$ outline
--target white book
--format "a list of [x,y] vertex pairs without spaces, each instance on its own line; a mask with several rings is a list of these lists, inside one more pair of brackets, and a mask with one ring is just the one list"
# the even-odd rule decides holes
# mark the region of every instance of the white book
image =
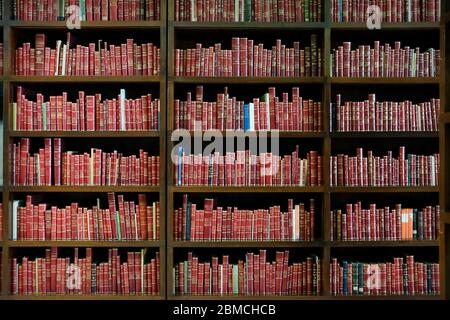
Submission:
[[18,227],[18,208],[20,205],[20,200],[15,200],[13,201],[12,220],[12,240],[19,240],[17,239]]
[[239,17],[240,11],[239,4],[239,0],[235,0],[234,3],[234,20],[235,22],[239,22]]
[[62,59],[62,70],[61,75],[64,76],[66,75],[66,68],[67,52],[67,45],[64,44],[63,46]]
[[197,11],[197,5],[196,7],[197,1],[195,0],[191,0],[191,13],[192,17],[191,21],[194,22],[198,21],[197,20],[197,15],[196,17]]
[[125,89],[120,89],[120,107],[121,125],[121,130],[124,131],[126,130],[125,125],[125,103],[126,93]]
[[53,75],[57,76],[58,75],[59,67],[61,46],[62,42],[61,40],[57,40],[56,45],[56,67],[55,74]]

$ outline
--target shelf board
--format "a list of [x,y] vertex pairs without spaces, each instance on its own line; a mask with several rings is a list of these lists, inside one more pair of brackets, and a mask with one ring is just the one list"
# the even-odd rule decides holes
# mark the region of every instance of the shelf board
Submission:
[[449,124],[450,122],[450,112],[446,112],[446,113],[440,115],[441,120],[440,118],[440,120],[445,124]]
[[110,248],[121,247],[152,248],[157,248],[162,244],[158,241],[117,241],[113,240],[109,241],[33,241],[25,241],[27,240],[15,241],[11,240],[5,242],[7,247],[15,248],[42,247],[105,247]]
[[160,136],[160,131],[10,131],[10,137],[40,137],[45,138],[50,137],[73,138],[156,138]]
[[349,138],[353,139],[354,138],[384,138],[388,139],[395,138],[439,138],[439,132],[417,132],[411,131],[413,132],[336,132],[330,133],[330,138]]
[[323,193],[325,189],[324,187],[312,187],[278,186],[271,187],[267,186],[243,187],[226,186],[222,187],[210,186],[169,186],[168,191],[175,193]]
[[320,84],[324,82],[325,77],[173,77],[172,81],[175,83],[196,84],[196,83],[207,84]]
[[101,295],[90,295],[82,294],[78,295],[72,294],[74,295],[11,295],[5,296],[6,300],[64,300],[162,300],[165,298],[160,295],[153,295],[155,296],[147,295],[113,295],[109,294]]
[[338,296],[330,296],[330,299],[335,300],[440,300],[442,299],[440,295],[416,295],[412,296],[402,295],[397,295],[375,296],[374,295],[368,296],[344,296],[340,295]]
[[321,241],[312,241],[310,242],[302,241],[249,241],[173,241],[173,247],[178,248],[286,248],[314,248],[323,247],[324,243]]
[[42,192],[43,193],[53,193],[75,192],[79,193],[100,192],[143,192],[141,193],[150,192],[160,192],[160,186],[10,186],[5,188],[11,192],[32,193]]
[[[111,30],[120,29],[159,29],[161,26],[161,21],[81,21],[80,30],[85,29],[113,29]],[[16,29],[53,29],[68,30],[66,21],[10,21],[8,25]],[[77,31],[75,28],[73,31]]]
[[331,77],[331,83],[334,84],[360,85],[390,84],[407,85],[415,84],[419,85],[428,84],[439,84],[440,82],[439,77],[402,77],[404,78],[396,77],[383,77],[375,78],[341,77]]
[[[325,137],[325,132],[311,132],[289,131],[246,131],[248,132],[229,130],[231,131],[213,130],[208,130],[206,131],[201,130],[197,131],[187,131],[192,138],[196,135],[202,136],[206,134],[215,135],[226,137],[227,135],[231,137],[241,137],[250,136],[250,138],[253,134],[256,138],[262,134],[266,134],[268,136],[272,136],[276,133],[281,138],[311,138],[320,139]],[[169,130],[169,136],[170,136],[178,130]],[[179,129],[179,132],[187,132],[183,129]]]
[[303,296],[281,295],[279,296],[275,295],[253,296],[232,295],[228,295],[218,296],[220,295],[210,296],[201,295],[195,296],[185,296],[169,295],[167,300],[210,300],[208,301],[215,300],[227,300],[225,301],[234,300],[243,300],[241,301],[248,300],[252,301],[255,300],[269,300],[267,301],[274,300],[325,300],[328,298],[324,296]]
[[174,28],[184,30],[217,30],[219,31],[224,29],[231,30],[264,30],[268,29],[277,30],[294,30],[298,29],[305,30],[320,30],[325,28],[326,24],[323,22],[275,22],[277,23],[271,22],[196,22],[176,21],[172,23]]
[[330,187],[330,192],[333,193],[439,193],[439,187],[428,187],[423,187]]
[[[382,22],[380,31],[385,30],[408,30],[412,31],[428,29],[426,30],[439,30],[440,26],[440,22]],[[350,22],[344,23],[335,22],[331,24],[331,29],[336,30],[355,30],[372,32],[377,30],[372,30],[368,28],[366,23],[362,22]]]
[[163,79],[159,76],[11,76],[9,80],[13,83],[159,83]]
[[412,240],[410,241],[330,241],[330,247],[342,248],[343,247],[347,248],[348,247],[360,248],[381,247],[439,247],[439,240]]

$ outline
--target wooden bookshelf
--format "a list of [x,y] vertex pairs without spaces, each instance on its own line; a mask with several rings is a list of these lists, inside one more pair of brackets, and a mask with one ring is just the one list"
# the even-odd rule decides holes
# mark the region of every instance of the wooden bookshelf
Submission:
[[[2,199],[4,206],[4,235],[1,242],[3,282],[0,291],[0,299],[13,300],[162,300],[166,298],[166,246],[165,242],[166,218],[166,180],[165,176],[166,148],[166,63],[167,49],[166,40],[167,36],[166,27],[167,23],[166,0],[161,0],[161,21],[117,21],[81,22],[81,30],[69,30],[64,21],[36,22],[12,21],[11,16],[13,1],[3,1],[2,35],[4,46],[4,74],[1,79],[3,85],[2,118],[4,124],[3,171],[5,186],[2,190]],[[10,294],[10,260],[18,250],[36,250],[50,247],[71,248],[79,247],[106,250],[110,248],[119,248],[123,250],[149,249],[152,256],[158,250],[160,254],[160,295],[53,295],[39,296],[35,295],[15,296]],[[121,150],[120,143],[126,142],[132,144],[145,142],[158,145],[157,150],[160,157],[160,186],[85,186],[81,187],[63,186],[11,186],[9,178],[8,147],[9,143],[23,137],[34,138],[50,138],[54,137],[80,139],[80,147],[94,147],[104,139],[120,138],[116,149]],[[41,195],[50,198],[65,197],[69,194],[80,199],[91,198],[109,192],[135,196],[139,193],[151,194],[155,201],[160,201],[160,240],[155,241],[9,241],[9,218],[12,209],[11,202],[15,197],[22,199],[26,194]],[[117,94],[116,88],[132,89],[137,87],[150,88],[161,101],[160,131],[79,132],[62,131],[28,132],[12,130],[11,112],[9,107],[14,100],[15,88],[18,84],[25,87],[30,86],[47,96],[46,90],[64,91],[93,89],[100,93],[109,92]],[[58,34],[63,38],[68,30],[81,36],[84,30],[92,39],[106,35],[117,35],[117,40],[124,41],[129,38],[145,36],[148,40],[159,44],[161,56],[161,74],[157,76],[117,76],[113,77],[95,76],[59,76],[55,77],[37,76],[15,76],[13,68],[15,45],[21,42],[21,34],[32,35],[40,32]],[[142,149],[148,149],[143,144]],[[98,83],[99,89],[95,88]]]
[[[81,29],[91,30],[99,35],[115,32],[122,37],[133,36],[133,31],[159,33],[161,53],[161,76],[111,77],[35,77],[15,76],[12,68],[15,46],[20,35],[42,32],[59,32],[63,34],[68,31],[65,22],[23,22],[10,20],[11,1],[3,1],[3,19],[0,23],[4,46],[4,74],[0,76],[3,85],[2,118],[4,125],[3,167],[4,185],[0,190],[4,207],[4,235],[0,242],[3,277],[0,300],[239,300],[437,300],[450,297],[450,217],[450,179],[446,177],[450,149],[447,145],[450,138],[450,120],[449,97],[445,94],[450,88],[447,82],[450,70],[445,62],[450,58],[445,40],[450,14],[443,9],[442,23],[382,23],[381,31],[372,31],[381,34],[385,29],[389,34],[389,42],[400,40],[406,35],[425,33],[439,36],[441,55],[441,76],[437,78],[330,78],[330,56],[335,35],[340,32],[339,39],[347,37],[353,42],[363,41],[372,32],[362,23],[331,23],[330,0],[324,2],[324,21],[315,23],[203,23],[174,21],[174,0],[161,0],[161,21],[97,22],[81,22]],[[240,187],[174,186],[170,157],[173,144],[170,138],[173,132],[173,101],[177,90],[185,92],[194,85],[217,86],[233,85],[238,86],[252,85],[259,88],[305,86],[320,90],[324,119],[324,132],[279,132],[280,143],[294,139],[301,145],[313,141],[321,145],[320,152],[324,159],[323,170],[324,185],[317,187]],[[22,187],[10,185],[8,154],[8,143],[21,137],[38,138],[56,137],[82,139],[83,143],[95,145],[96,139],[117,138],[132,142],[142,138],[153,142],[159,139],[160,169],[160,187],[135,186],[98,186],[80,187],[58,186]],[[54,247],[125,248],[149,248],[160,252],[161,293],[157,296],[81,295],[15,296],[10,295],[10,260],[17,250]],[[9,241],[11,201],[18,194],[47,194],[62,197],[73,192],[81,196],[106,192],[129,193],[158,193],[161,208],[160,241]],[[172,268],[179,252],[202,250],[247,250],[266,248],[272,250],[283,249],[319,252],[322,260],[322,296],[177,296],[172,293]],[[70,85],[80,89],[97,84],[116,86],[159,86],[159,97],[161,101],[160,132],[72,132],[64,131],[28,132],[12,130],[10,106],[14,98],[14,85],[36,86],[42,84],[44,89]],[[320,238],[310,242],[269,241],[255,242],[247,241],[199,242],[173,241],[173,210],[180,195],[185,193],[200,196],[213,195],[217,197],[238,195],[250,199],[254,195],[272,196],[274,205],[278,203],[278,195],[289,197],[317,197],[321,203],[318,215]],[[317,34],[323,45],[323,76],[286,78],[266,77],[241,78],[233,77],[175,77],[173,52],[181,35],[189,34],[190,40],[202,42],[204,34],[215,35],[218,42],[232,40],[223,36],[223,32],[236,35],[269,33],[282,35],[286,33]],[[390,250],[404,250],[410,252],[416,250],[438,250],[441,275],[441,296],[334,296],[330,295],[329,264],[336,250],[348,250],[350,257],[354,250],[386,250],[386,258],[392,257]],[[334,154],[334,147],[347,144],[357,147],[359,139],[368,139],[385,143],[398,140],[414,143],[420,139],[433,143],[438,141],[441,158],[441,174],[439,187],[387,187],[383,188],[365,187],[329,187],[329,156]],[[441,226],[442,236],[437,241],[329,241],[329,210],[334,209],[333,196],[343,196],[353,199],[357,195],[373,197],[374,201],[382,203],[384,196],[413,197],[427,203],[428,199],[438,196],[442,212]],[[333,99],[333,90],[356,90],[367,87],[376,92],[397,85],[417,90],[430,87],[438,92],[441,100],[441,123],[439,132],[329,132],[329,104]]]
[[[365,139],[383,144],[394,142],[395,146],[405,143],[414,144],[416,140],[425,143],[430,142],[434,145],[444,142],[442,132],[329,132],[329,114],[328,105],[333,100],[332,90],[348,90],[354,93],[360,88],[368,89],[375,93],[384,91],[387,87],[402,86],[400,90],[420,90],[423,86],[439,94],[442,104],[440,110],[444,110],[444,77],[428,78],[338,78],[330,77],[330,59],[329,54],[333,48],[333,39],[337,34],[340,41],[347,35],[346,41],[368,43],[372,42],[364,37],[372,33],[364,23],[332,23],[329,11],[331,5],[330,1],[325,1],[324,6],[325,17],[323,22],[315,23],[266,23],[182,22],[174,21],[174,0],[168,0],[168,58],[167,116],[168,142],[173,131],[174,98],[184,97],[187,91],[196,92],[192,88],[196,85],[204,85],[204,92],[208,92],[208,87],[216,88],[221,85],[251,85],[258,88],[273,86],[292,87],[298,85],[303,93],[302,86],[317,87],[322,93],[321,97],[324,108],[324,133],[279,133],[281,146],[286,139],[293,138],[298,139],[298,144],[307,143],[307,139],[317,139],[322,145],[320,152],[324,160],[323,167],[324,186],[318,187],[238,187],[174,186],[171,162],[167,169],[167,298],[171,300],[257,300],[261,299],[308,300],[439,300],[445,297],[444,283],[445,279],[444,271],[445,259],[442,251],[445,246],[441,240],[426,241],[329,241],[330,228],[328,214],[333,207],[333,197],[348,197],[349,203],[359,195],[373,197],[373,203],[383,203],[384,196],[422,199],[423,203],[441,196],[440,204],[443,209],[442,183],[439,187],[330,187],[329,178],[329,156],[334,154],[334,147],[347,144],[358,147],[359,139]],[[187,251],[206,250],[211,249],[216,257],[222,249],[228,253],[239,248],[252,250],[256,248],[300,250],[306,251],[318,249],[322,254],[323,267],[322,296],[247,297],[243,296],[176,296],[171,291],[173,282],[172,269],[175,263],[186,256]],[[196,200],[206,197],[220,199],[225,195],[251,198],[253,194],[273,195],[273,204],[278,204],[277,199],[278,195],[321,197],[320,225],[321,236],[314,242],[291,242],[275,241],[271,242],[231,241],[216,242],[206,241],[175,241],[173,237],[173,210],[180,206],[180,195],[185,193],[195,198],[194,203],[202,204]],[[250,38],[254,34],[259,36],[262,31],[273,32],[281,37],[286,33],[290,35],[293,29],[308,34],[316,33],[321,38],[324,52],[323,75],[318,77],[290,78],[258,77],[251,78],[221,77],[175,77],[173,48],[192,48],[185,43],[201,43],[203,39],[208,39],[211,45],[212,40],[228,44],[232,36],[245,36]],[[439,250],[439,254],[433,258],[441,264],[441,295],[431,296],[389,296],[385,297],[349,296],[331,296],[329,280],[329,264],[336,250],[347,250],[351,258],[353,250],[386,250],[386,258],[392,258],[391,250]],[[442,34],[445,30],[440,23],[382,23],[381,30],[372,31],[379,35],[385,30],[389,33],[383,40],[391,43],[406,38],[411,40],[411,35],[423,33],[441,37],[433,46],[442,50]],[[169,143],[167,149],[169,158],[173,143]],[[441,60],[444,67],[447,55]],[[395,92],[391,92],[392,99],[396,98]],[[443,116],[449,124],[450,117]],[[441,168],[441,178],[446,174]],[[181,37],[182,47],[177,46]],[[200,137],[204,132],[196,132]],[[363,99],[367,98],[363,95],[358,95]],[[346,30],[347,34],[339,33]]]

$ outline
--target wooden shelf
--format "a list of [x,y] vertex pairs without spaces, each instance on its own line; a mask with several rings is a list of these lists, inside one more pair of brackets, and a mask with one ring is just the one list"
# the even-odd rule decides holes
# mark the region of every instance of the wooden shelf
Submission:
[[330,187],[330,192],[333,193],[439,193],[439,187]]
[[449,23],[450,21],[450,12],[446,12],[448,13],[445,13],[444,18],[444,23]]
[[174,248],[316,248],[321,247],[325,244],[320,241],[314,241],[310,242],[302,241],[303,242],[298,241],[294,242],[295,241],[176,241],[172,243]]
[[444,215],[443,220],[445,224],[450,224],[450,212],[445,212]]
[[440,118],[441,116],[441,121],[445,124],[449,124],[450,122],[450,112],[445,112],[447,113],[441,114]]
[[102,295],[77,295],[73,294],[74,295],[15,295],[11,295],[5,296],[5,300],[38,300],[36,301],[45,300],[162,300],[165,298],[160,295],[150,296],[152,295],[112,295],[108,294]]
[[[87,29],[101,29],[99,30],[108,29],[114,30],[117,29],[159,29],[162,24],[160,21],[81,21],[80,30]],[[56,29],[61,30],[68,31],[66,21],[16,21],[12,20],[14,21],[9,21],[8,25],[16,29]]]
[[[440,26],[440,22],[391,22],[393,23],[385,22],[381,22],[381,28],[378,32],[385,30],[403,30],[407,31],[428,30],[439,30]],[[367,28],[367,24],[362,22],[360,23],[355,23],[349,22],[351,23],[331,23],[331,30],[355,30],[372,32],[378,30],[372,30]]]
[[360,248],[383,247],[439,247],[439,240],[412,240],[410,241],[331,241],[330,244],[331,247],[339,248],[346,247]]
[[326,78],[320,77],[174,77],[169,79],[169,81],[173,81],[174,83],[197,84],[195,83],[204,84],[320,84],[324,82]]
[[440,300],[442,299],[440,295],[416,295],[412,296],[402,295],[390,295],[388,296],[329,296],[334,300]]
[[10,131],[10,137],[21,137],[40,138],[38,137],[46,138],[50,137],[73,138],[159,138],[160,136],[159,131]]
[[[188,131],[189,135],[193,137],[195,135],[216,134],[225,137],[227,136],[234,137],[253,136],[251,135],[259,136],[262,134],[266,134],[269,136],[276,134],[281,138],[297,138],[308,139],[306,138],[315,139],[322,139],[326,136],[324,132],[311,132],[289,131],[246,131],[248,132],[240,131],[232,131],[210,130],[205,131]],[[173,134],[177,130],[169,130],[169,136]],[[184,131],[184,129],[179,129]]]
[[161,187],[155,186],[10,186],[5,188],[7,188],[9,192],[24,193],[54,193],[75,192],[82,193],[105,192],[124,192],[128,193],[135,192],[143,192],[141,193],[150,192],[159,192]]
[[329,134],[331,138],[347,138],[351,139],[366,138],[381,138],[385,139],[400,138],[432,138],[436,139],[439,138],[439,132],[334,132]]
[[438,85],[441,80],[437,77],[419,77],[399,78],[391,77],[369,78],[364,78],[342,77],[331,77],[331,84],[356,85],[366,85],[385,84],[408,85],[412,85],[414,84],[419,85],[430,84],[434,84]]
[[282,187],[256,186],[258,187],[229,187],[199,186],[169,186],[169,192],[178,193],[323,193],[325,189],[324,187],[294,187],[290,186]]
[[157,76],[11,76],[9,80],[13,83],[158,83],[161,81],[161,77]]
[[186,22],[176,21],[170,23],[173,24],[174,29],[191,30],[216,30],[218,31],[226,29],[227,30],[268,30],[298,30],[318,30],[325,29],[326,25],[324,22],[304,22],[300,23],[290,22],[280,22],[276,23],[270,22],[205,22]]
[[5,242],[7,247],[13,248],[40,247],[108,247],[106,248],[124,247],[147,248],[145,247],[153,248],[157,248],[161,246],[161,243],[158,241],[119,241],[115,240],[107,241],[48,241],[15,241],[11,240]]
[[222,296],[181,296],[169,295],[168,298],[170,300],[187,300],[185,301],[193,300],[191,301],[200,300],[210,300],[208,301],[217,300],[222,300],[229,301],[227,300],[237,301],[241,300],[242,301],[251,301],[256,300],[254,301],[266,300],[270,301],[271,300],[325,300],[328,298],[324,296],[291,296],[287,295],[279,296],[270,295],[264,296],[230,296],[226,295]]

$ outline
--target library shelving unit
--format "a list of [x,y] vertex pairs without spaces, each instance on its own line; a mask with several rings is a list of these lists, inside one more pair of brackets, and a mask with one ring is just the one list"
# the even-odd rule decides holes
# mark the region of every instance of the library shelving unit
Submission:
[[[450,279],[448,275],[450,275],[450,201],[448,196],[450,189],[450,179],[447,173],[450,167],[450,147],[448,143],[450,136],[450,96],[449,92],[450,88],[450,67],[446,62],[445,68],[441,74],[440,84],[441,98],[441,106],[440,137],[441,171],[440,183],[441,187],[440,201],[443,218],[443,224],[440,245],[440,251],[443,275],[441,275],[441,281],[444,285],[445,291],[443,292],[446,299],[450,299]],[[449,62],[450,44],[447,37],[450,35],[450,5],[445,1],[446,6],[443,9],[443,16],[441,20],[441,50],[442,58]]]
[[[309,150],[318,150],[323,157],[323,187],[174,187],[172,163],[168,162],[167,173],[167,298],[176,300],[221,299],[287,299],[291,300],[316,299],[348,299],[352,300],[381,299],[424,299],[439,300],[445,297],[445,286],[446,244],[443,240],[421,241],[366,241],[358,242],[330,241],[329,211],[346,205],[360,199],[366,207],[371,203],[391,206],[400,203],[416,207],[440,204],[442,210],[445,199],[443,182],[437,187],[331,187],[329,179],[329,157],[338,153],[353,153],[358,146],[382,155],[388,150],[397,150],[400,145],[414,153],[427,154],[439,152],[439,148],[444,148],[445,137],[443,132],[362,132],[330,133],[329,122],[329,106],[338,92],[345,98],[366,99],[369,93],[375,93],[382,99],[411,99],[415,101],[441,97],[441,113],[444,109],[445,95],[444,75],[438,78],[335,78],[330,76],[330,53],[340,42],[351,41],[355,44],[369,44],[376,40],[389,42],[400,41],[426,48],[443,48],[445,41],[444,23],[382,23],[381,30],[369,30],[364,23],[335,23],[331,21],[331,1],[325,0],[323,4],[324,22],[295,23],[219,22],[176,22],[174,14],[175,0],[168,0],[168,43],[167,120],[168,136],[167,159],[169,159],[174,142],[169,139],[174,126],[174,99],[184,99],[188,90],[194,95],[196,85],[204,85],[204,95],[213,97],[219,90],[227,86],[231,95],[243,99],[261,96],[269,86],[277,87],[277,94],[285,88],[300,87],[302,95],[314,95],[322,101],[324,120],[324,133],[310,133],[280,132],[280,151],[287,145],[299,144]],[[172,290],[174,283],[172,269],[177,262],[185,260],[187,252],[191,251],[203,258],[225,254],[232,256],[237,251],[240,257],[248,250],[254,252],[255,248],[278,250],[288,249],[292,252],[313,253],[322,258],[322,294],[318,296],[178,296]],[[312,242],[245,242],[175,241],[173,234],[173,209],[181,207],[181,194],[188,194],[194,203],[201,204],[203,198],[216,198],[222,207],[236,206],[254,210],[256,206],[283,205],[288,198],[300,199],[316,198],[320,203],[317,215],[317,239]],[[316,33],[323,49],[323,74],[318,77],[302,77],[284,78],[268,77],[242,78],[176,77],[174,67],[174,49],[194,48],[196,42],[208,46],[219,42],[228,44],[232,37],[248,37],[272,45],[272,40],[279,38],[292,40]],[[372,259],[390,260],[394,256],[404,256],[405,252],[440,263],[441,283],[441,294],[429,296],[332,296],[329,281],[331,257],[344,257],[350,260],[361,258],[368,262]],[[445,66],[445,55],[441,55],[441,66]],[[440,178],[445,176],[443,164]],[[450,124],[450,115],[443,118]],[[450,210],[447,199],[446,210]],[[450,20],[448,13],[444,19]],[[314,145],[319,149],[310,149]],[[450,220],[446,214],[446,222]]]
[[[165,125],[166,85],[166,0],[161,0],[161,21],[119,21],[81,22],[81,30],[68,30],[65,21],[34,22],[16,21],[12,19],[12,1],[3,1],[3,32],[5,73],[2,79],[3,83],[4,155],[4,184],[2,197],[4,205],[4,235],[1,243],[3,280],[0,299],[21,300],[158,300],[166,299],[165,272],[166,268],[165,261],[165,215],[166,191],[165,180],[166,129]],[[20,296],[11,294],[10,260],[18,252],[33,256],[36,251],[43,257],[44,248],[57,247],[73,253],[70,248],[93,248],[94,260],[96,253],[101,251],[104,258],[107,248],[116,248],[127,251],[144,249],[148,248],[152,255],[158,250],[160,254],[160,295],[28,295]],[[96,198],[100,198],[104,207],[107,203],[106,192],[113,192],[124,195],[126,200],[137,200],[137,193],[147,194],[147,200],[160,201],[160,240],[154,241],[12,241],[10,236],[12,201],[17,198],[23,199],[26,194],[39,195],[48,203],[66,204],[72,202],[86,201],[86,205],[93,205]],[[106,146],[110,149],[120,152],[132,150],[134,154],[140,148],[160,156],[160,186],[92,186],[82,187],[60,186],[12,186],[10,182],[8,158],[8,144],[23,137],[31,138],[31,143],[36,140],[41,141],[45,138],[62,138],[70,142],[71,146],[79,149]],[[150,92],[161,100],[160,130],[153,132],[141,131],[120,131],[116,132],[94,131],[89,132],[45,131],[13,131],[10,105],[15,99],[15,88],[20,85],[31,88],[47,97],[52,94],[60,94],[64,91],[68,92],[82,90],[91,93],[99,92],[110,98],[118,95],[120,88],[126,89],[132,95]],[[71,32],[77,35],[80,40],[109,40],[113,42],[117,39],[124,41],[128,38],[157,43],[161,51],[161,72],[159,76],[115,76],[111,77],[95,76],[57,76],[53,77],[31,76],[15,76],[13,70],[15,48],[23,42],[23,37],[28,37],[32,42],[35,34],[41,32],[64,39],[66,33]]]

